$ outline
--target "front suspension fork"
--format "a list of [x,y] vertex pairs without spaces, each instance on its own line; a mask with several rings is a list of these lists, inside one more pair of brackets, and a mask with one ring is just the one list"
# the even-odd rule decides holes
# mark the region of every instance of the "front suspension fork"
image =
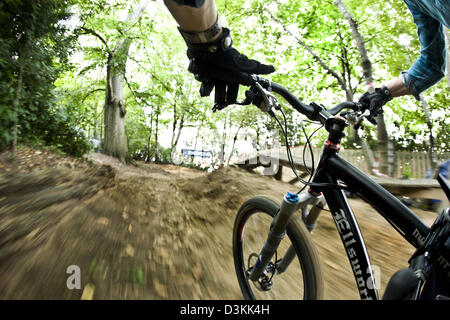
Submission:
[[[249,279],[256,282],[260,277],[275,253],[281,241],[284,237],[286,232],[286,228],[290,218],[298,209],[304,207],[313,202],[317,201],[318,197],[313,196],[307,190],[298,195],[294,193],[288,193],[284,196],[280,206],[280,211],[275,217],[271,225],[267,239],[260,253],[256,262],[249,275]],[[285,264],[283,265],[284,271],[295,256],[295,251],[290,248],[285,256],[287,258]]]
[[[305,224],[307,229],[311,232],[315,228],[317,219],[320,213],[326,204],[325,198],[321,195],[312,201],[312,206],[310,211],[307,206],[302,207],[302,219]],[[295,257],[296,255],[295,249],[292,244],[291,244],[286,252],[284,256],[277,264],[276,270],[280,274],[284,272],[288,267]]]

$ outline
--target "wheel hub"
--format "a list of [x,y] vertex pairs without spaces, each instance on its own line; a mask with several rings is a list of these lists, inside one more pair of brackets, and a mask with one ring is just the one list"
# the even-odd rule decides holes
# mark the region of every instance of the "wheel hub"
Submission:
[[[273,284],[272,280],[273,276],[276,271],[276,266],[274,263],[270,262],[269,263],[257,281],[252,281],[255,285],[258,290],[263,291],[268,291],[272,288]],[[249,267],[247,271],[246,270],[247,277],[249,276],[259,256],[255,253],[251,253],[248,260],[248,265]]]

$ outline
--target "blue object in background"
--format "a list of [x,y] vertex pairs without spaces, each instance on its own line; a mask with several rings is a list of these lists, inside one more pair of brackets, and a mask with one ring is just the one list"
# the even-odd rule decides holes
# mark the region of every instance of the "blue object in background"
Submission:
[[444,178],[449,179],[450,163],[450,159],[440,164],[438,169],[438,173],[442,175]]
[[[437,171],[436,176],[434,177],[431,176],[431,168],[428,169],[427,172],[426,178],[437,178],[437,174],[441,174],[444,178],[448,179],[449,178],[450,164],[450,159],[440,164]],[[429,199],[427,202],[427,207],[432,210],[435,211],[439,208],[439,206],[442,201],[438,199]]]

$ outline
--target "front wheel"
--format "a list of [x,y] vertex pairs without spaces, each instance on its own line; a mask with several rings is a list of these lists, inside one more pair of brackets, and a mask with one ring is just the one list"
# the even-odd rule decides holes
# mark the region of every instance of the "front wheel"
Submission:
[[[245,299],[261,299],[265,300],[274,299],[281,300],[300,299],[321,299],[323,294],[323,280],[318,255],[310,235],[304,225],[291,218],[287,226],[286,234],[268,265],[258,281],[252,281],[248,277],[267,238],[269,229],[274,217],[279,212],[279,205],[268,199],[260,197],[255,197],[245,202],[239,210],[235,221],[233,233],[233,251],[235,268],[240,287]],[[287,268],[283,270],[286,265],[286,261],[289,261]]]

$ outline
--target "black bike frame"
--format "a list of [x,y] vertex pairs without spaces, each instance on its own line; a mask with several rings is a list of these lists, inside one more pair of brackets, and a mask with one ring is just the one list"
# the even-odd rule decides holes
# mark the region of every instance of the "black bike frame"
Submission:
[[[428,227],[409,209],[395,197],[365,174],[340,157],[337,149],[325,146],[313,181],[317,183],[331,183],[337,185],[345,185],[348,190],[362,198],[378,211],[404,238],[416,248],[422,244],[429,231]],[[374,278],[373,273],[363,238],[354,214],[348,203],[346,195],[342,189],[328,187],[320,189],[312,188],[313,191],[319,191],[323,192],[343,243],[355,277],[361,299],[378,299],[377,289],[374,284]]]
[[[279,94],[296,110],[312,120],[321,122],[329,133],[328,137],[309,191],[313,195],[318,195],[322,192],[328,205],[349,259],[357,284],[361,299],[378,299],[377,289],[375,286],[373,273],[364,241],[354,214],[348,202],[344,189],[355,194],[367,202],[383,216],[407,241],[417,248],[421,246],[429,232],[429,228],[407,207],[381,186],[375,182],[367,175],[338,156],[339,146],[345,127],[349,125],[344,118],[335,115],[345,108],[360,111],[362,110],[355,103],[349,102],[340,104],[332,109],[327,110],[322,106],[315,104],[307,105],[303,103],[284,87],[262,78],[257,78],[257,82],[264,88]],[[268,93],[259,88],[259,92],[265,97],[264,102],[257,106],[262,110],[266,112],[277,105],[274,100],[268,98]],[[257,278],[265,266],[262,262],[260,267],[253,269],[251,276]],[[286,262],[281,262],[284,269],[292,259],[292,252],[286,255]],[[266,253],[262,252],[260,256],[264,257],[265,262],[269,261],[273,252]],[[314,225],[317,214],[313,215],[309,224]],[[274,236],[269,233],[267,244]],[[284,204],[290,202],[282,200]]]

